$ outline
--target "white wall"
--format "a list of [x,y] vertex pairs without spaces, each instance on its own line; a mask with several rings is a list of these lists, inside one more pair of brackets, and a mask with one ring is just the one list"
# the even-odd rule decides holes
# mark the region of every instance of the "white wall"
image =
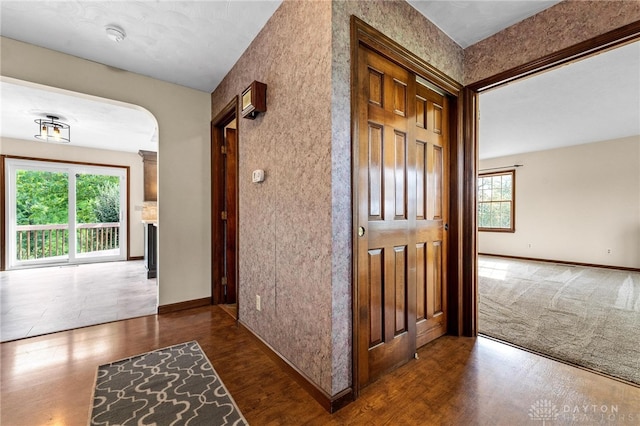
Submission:
[[69,145],[60,145],[34,141],[0,138],[0,154],[37,158],[39,159],[84,162],[107,165],[128,166],[130,171],[129,210],[129,219],[130,237],[129,256],[134,257],[140,257],[144,255],[144,231],[141,221],[141,210],[143,203],[143,167],[142,158],[136,153],[120,152],[85,148]]
[[640,268],[640,136],[479,161],[481,169],[517,164],[524,164],[516,172],[516,206],[515,233],[479,232],[478,245],[480,253],[507,255],[613,266]]
[[158,274],[159,304],[163,305],[207,297],[211,294],[210,262],[211,258],[210,195],[210,94],[125,71],[50,50],[2,37],[0,41],[0,75],[139,105],[147,109],[156,117],[159,127],[158,178],[159,187],[158,204],[159,243],[158,251],[159,267]]

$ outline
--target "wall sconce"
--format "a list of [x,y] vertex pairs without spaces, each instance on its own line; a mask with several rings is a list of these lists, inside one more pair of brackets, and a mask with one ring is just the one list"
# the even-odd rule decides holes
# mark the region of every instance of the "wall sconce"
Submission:
[[266,93],[267,85],[257,81],[253,81],[250,86],[245,89],[242,93],[242,98],[241,96],[242,103],[241,114],[243,118],[255,119],[259,112],[264,112],[267,110],[266,105]]
[[59,117],[51,115],[46,115],[48,120],[42,119],[37,119],[33,121],[38,125],[38,134],[34,135],[35,138],[41,140],[48,142],[66,143],[70,143],[70,127],[69,125],[59,121]]

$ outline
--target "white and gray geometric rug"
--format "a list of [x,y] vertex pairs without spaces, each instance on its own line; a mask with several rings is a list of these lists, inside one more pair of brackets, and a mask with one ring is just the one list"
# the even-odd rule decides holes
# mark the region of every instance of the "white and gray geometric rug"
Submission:
[[239,426],[248,424],[197,342],[191,341],[106,364],[98,367],[92,410],[89,421],[89,425],[228,425]]

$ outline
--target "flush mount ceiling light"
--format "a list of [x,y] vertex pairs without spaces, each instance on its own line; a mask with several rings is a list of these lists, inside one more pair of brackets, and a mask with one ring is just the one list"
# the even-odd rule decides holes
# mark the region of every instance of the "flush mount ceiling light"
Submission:
[[47,119],[37,119],[33,121],[38,125],[38,134],[34,135],[35,138],[41,140],[48,142],[70,143],[70,127],[68,124],[58,121],[59,117],[52,115],[46,115]]
[[105,27],[105,29],[106,33],[109,38],[110,39],[118,43],[122,41],[126,38],[126,34],[124,30],[120,27],[115,25],[109,25]]

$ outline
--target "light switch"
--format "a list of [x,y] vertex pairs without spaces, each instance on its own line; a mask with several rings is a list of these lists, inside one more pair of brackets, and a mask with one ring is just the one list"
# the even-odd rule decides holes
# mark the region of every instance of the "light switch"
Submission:
[[252,182],[255,183],[260,183],[264,181],[265,179],[265,174],[264,170],[260,169],[256,170],[255,169],[252,173]]

